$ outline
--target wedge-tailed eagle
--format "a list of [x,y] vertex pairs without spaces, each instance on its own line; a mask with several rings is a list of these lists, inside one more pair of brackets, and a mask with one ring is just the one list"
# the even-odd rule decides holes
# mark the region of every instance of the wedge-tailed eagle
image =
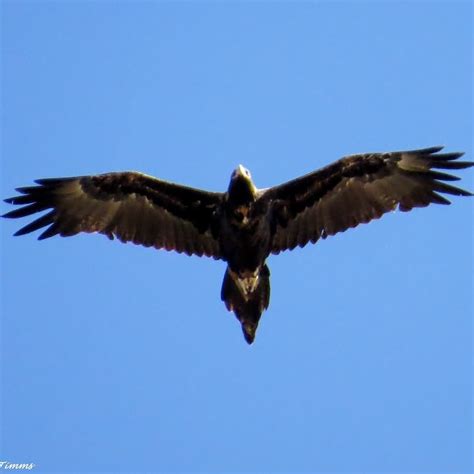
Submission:
[[46,227],[39,240],[58,235],[71,236],[81,232],[99,232],[110,238],[154,248],[224,260],[227,264],[220,296],[229,311],[233,311],[241,324],[246,341],[252,344],[262,312],[268,307],[270,298],[270,274],[266,261],[269,255],[304,246],[369,221],[397,208],[402,211],[431,204],[450,204],[442,195],[471,196],[469,192],[446,183],[460,178],[437,170],[452,170],[470,167],[472,162],[458,161],[462,153],[441,153],[442,146],[423,149],[397,152],[357,154],[345,157],[319,170],[277,186],[265,189],[257,189],[248,170],[239,165],[232,174],[227,191],[222,193],[206,191],[168,182],[137,172],[116,172],[98,175],[35,180],[38,186],[17,188],[20,195],[4,200],[8,203],[23,206],[4,215],[9,218],[20,218],[44,211],[49,211],[14,234],[21,235]]

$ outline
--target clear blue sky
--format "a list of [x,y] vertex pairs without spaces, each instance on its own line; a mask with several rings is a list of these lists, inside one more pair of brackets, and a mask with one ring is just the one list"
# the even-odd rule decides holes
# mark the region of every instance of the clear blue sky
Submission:
[[[317,244],[269,259],[272,276],[272,297],[253,346],[246,345],[236,319],[219,299],[224,263],[125,245],[92,235],[38,242],[34,236],[12,238],[22,222],[2,221],[2,329],[3,403],[1,460],[36,464],[36,472],[162,471],[449,472],[466,473],[472,470],[472,278],[473,200],[457,198],[451,207],[434,206],[407,214],[395,213]],[[136,169],[172,181],[217,191],[226,189],[232,169],[240,162],[251,170],[257,186],[265,187],[286,181],[351,153],[404,149],[444,144],[452,151],[465,151],[472,161],[472,8],[469,3],[165,2],[2,2],[2,197],[38,178]],[[462,186],[473,190],[473,172],[465,171]]]

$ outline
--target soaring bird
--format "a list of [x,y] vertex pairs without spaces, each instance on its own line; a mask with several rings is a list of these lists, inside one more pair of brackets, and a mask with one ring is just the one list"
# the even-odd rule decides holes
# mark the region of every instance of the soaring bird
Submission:
[[460,178],[440,171],[468,168],[474,163],[458,160],[464,153],[441,153],[443,146],[396,152],[359,154],[347,156],[323,168],[280,185],[260,190],[254,185],[249,171],[240,165],[233,171],[227,191],[222,193],[205,191],[165,181],[137,172],[115,172],[97,175],[35,180],[37,186],[16,188],[20,195],[6,199],[7,203],[23,206],[4,214],[8,218],[20,218],[44,211],[48,212],[19,230],[15,235],[22,235],[47,227],[39,236],[40,240],[56,235],[71,236],[81,232],[105,234],[108,238],[155,248],[224,260],[227,264],[221,291],[221,298],[229,311],[233,311],[241,325],[245,339],[249,344],[253,343],[261,314],[268,308],[270,297],[270,272],[266,262],[268,256],[311,243],[380,217],[387,212],[395,210],[406,211],[431,204],[451,204],[442,194],[470,197],[472,193],[446,183]]

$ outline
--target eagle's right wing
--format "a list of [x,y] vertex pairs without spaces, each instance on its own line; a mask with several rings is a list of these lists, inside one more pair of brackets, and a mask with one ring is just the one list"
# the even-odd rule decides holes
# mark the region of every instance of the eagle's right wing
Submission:
[[448,200],[440,194],[467,196],[472,193],[445,183],[460,179],[455,176],[438,171],[437,169],[455,170],[473,166],[472,162],[457,161],[463,153],[439,153],[443,147],[433,147],[425,149],[399,152],[361,154],[348,156],[312,173],[264,191],[261,198],[271,201],[273,208],[273,239],[271,251],[275,253],[307,244],[367,222],[379,218],[384,214],[397,208],[403,211],[408,211],[415,207],[424,207],[431,203],[449,204]]
[[200,256],[205,255],[217,259],[222,257],[219,243],[213,231],[216,210],[222,199],[223,194],[208,192],[164,181],[136,172],[123,172],[89,176],[36,180],[37,186],[17,188],[21,195],[7,199],[7,203],[24,206],[7,213],[4,217],[17,218],[28,216],[46,210],[50,211],[19,230],[15,235],[23,235],[47,226],[38,239],[50,238],[55,235],[70,236],[82,232],[99,232],[111,238],[117,237],[122,242],[131,242],[148,247],[161,248]]

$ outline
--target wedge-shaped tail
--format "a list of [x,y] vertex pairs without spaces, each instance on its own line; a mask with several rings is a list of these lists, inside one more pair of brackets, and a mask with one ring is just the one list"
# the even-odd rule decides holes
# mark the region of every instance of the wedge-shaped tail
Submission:
[[270,297],[270,272],[266,264],[251,278],[240,275],[227,268],[222,285],[221,297],[229,311],[233,311],[242,326],[243,333],[246,341],[249,345],[254,341],[256,332],[261,315],[268,308]]

